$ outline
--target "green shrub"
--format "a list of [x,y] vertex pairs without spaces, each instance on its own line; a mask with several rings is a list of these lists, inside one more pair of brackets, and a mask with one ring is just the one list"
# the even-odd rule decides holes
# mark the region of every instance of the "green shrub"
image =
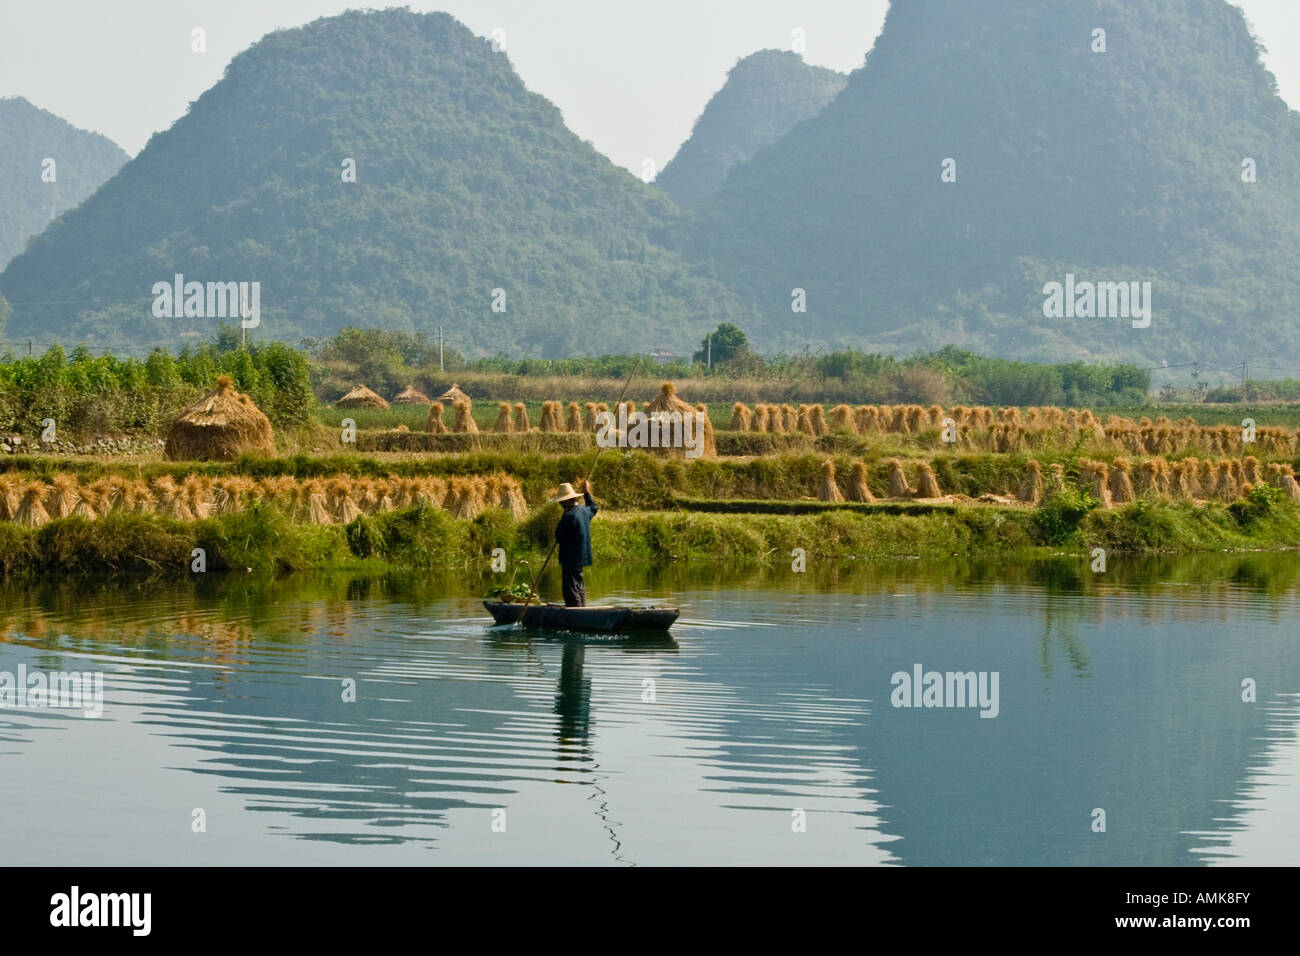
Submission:
[[1046,499],[1033,514],[1031,525],[1034,537],[1039,543],[1049,545],[1063,545],[1075,537],[1081,521],[1099,505],[1088,491],[1068,484]]

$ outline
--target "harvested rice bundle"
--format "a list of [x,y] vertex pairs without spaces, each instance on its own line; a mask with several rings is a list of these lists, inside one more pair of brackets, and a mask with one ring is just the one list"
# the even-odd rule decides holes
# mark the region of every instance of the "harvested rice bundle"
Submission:
[[444,407],[441,401],[435,401],[431,403],[426,423],[426,432],[432,434],[444,434],[449,433],[443,419]]
[[828,426],[830,431],[837,432],[855,433],[857,430],[851,407],[846,404],[839,404],[831,409]]
[[731,422],[729,424],[729,430],[745,432],[750,430],[752,421],[752,415],[748,408],[741,402],[733,403]]
[[933,428],[938,428],[942,427],[944,416],[943,408],[937,404],[932,404],[928,411],[928,427]]
[[1170,478],[1168,492],[1172,497],[1180,499],[1191,499],[1195,497],[1195,471],[1196,465],[1194,459],[1185,459],[1185,460],[1173,463],[1170,468]]
[[1278,480],[1278,485],[1292,501],[1300,502],[1300,482],[1298,482],[1293,473],[1290,465],[1283,464],[1279,466],[1280,474]]
[[188,475],[182,482],[180,486],[180,496],[186,507],[196,520],[204,519],[212,515],[213,505],[213,497],[212,480],[204,476]]
[[849,500],[856,502],[872,502],[876,500],[869,486],[867,468],[863,462],[858,461],[853,463],[849,488]]
[[785,432],[784,425],[784,417],[783,412],[780,406],[775,404],[770,404],[765,407],[765,417],[764,428],[765,432],[775,434],[781,434]]
[[821,479],[818,496],[820,501],[835,502],[844,502],[844,496],[837,485],[834,462],[828,458],[821,465]]
[[21,486],[19,494],[19,503],[13,519],[16,523],[31,528],[41,527],[52,519],[44,507],[44,499],[47,492],[47,486],[42,481],[25,481]]
[[1245,481],[1257,486],[1263,482],[1260,468],[1260,464],[1258,460],[1255,456],[1247,456],[1242,463],[1243,477]]
[[717,452],[714,429],[708,414],[706,404],[697,402],[696,411],[701,413],[701,420],[703,424],[703,439],[701,456],[707,458],[717,458]]
[[531,429],[527,409],[525,403],[521,402],[517,402],[514,407],[514,431],[520,433],[528,433]]
[[556,433],[564,430],[561,418],[561,404],[557,401],[544,401],[542,407],[541,417],[539,425],[541,432]]
[[1208,458],[1200,462],[1198,469],[1198,486],[1201,497],[1208,499],[1213,497],[1217,485],[1218,475],[1218,469],[1214,462]]
[[296,520],[312,524],[327,525],[336,523],[336,519],[329,506],[326,483],[321,479],[316,478],[304,481],[299,488],[290,512]]
[[816,438],[816,432],[811,419],[809,406],[805,405],[800,405],[797,418],[797,431]]
[[1102,508],[1111,508],[1114,504],[1111,496],[1109,467],[1103,462],[1088,461],[1081,463],[1079,476],[1080,484],[1084,485],[1090,493],[1099,503]]
[[364,513],[352,495],[351,483],[347,478],[337,477],[332,479],[327,483],[326,488],[330,511],[340,524],[349,524]]
[[1040,407],[1034,406],[1026,408],[1025,415],[1025,423],[1029,428],[1040,429],[1047,426],[1047,422]]
[[400,483],[394,478],[376,480],[374,490],[377,497],[375,509],[379,513],[397,510],[396,501],[401,492]]
[[906,409],[906,428],[909,433],[915,434],[925,429],[928,421],[925,409],[918,405],[909,405]]
[[890,458],[886,463],[890,470],[889,478],[890,486],[890,496],[894,498],[909,498],[914,497],[915,491],[908,483],[902,464],[897,458]]
[[171,476],[165,475],[155,479],[151,484],[151,488],[154,505],[154,511],[161,516],[183,521],[192,520],[193,516],[182,497],[180,488]]
[[978,409],[980,427],[989,428],[994,424],[994,413],[992,408],[985,406],[980,406]]
[[815,403],[809,407],[809,417],[815,436],[829,435],[830,429],[825,417],[825,412],[823,404]]
[[799,431],[798,414],[791,405],[786,404],[781,406],[781,431],[787,433],[794,433]]
[[470,401],[457,401],[454,406],[455,418],[452,428],[453,432],[459,433],[476,434],[480,432],[472,414]]
[[1030,459],[1026,465],[1026,472],[1017,492],[1017,498],[1020,502],[1031,505],[1039,505],[1044,497],[1044,482],[1041,466],[1037,460]]
[[0,476],[0,520],[15,520],[22,497],[22,479],[15,473],[7,473]]
[[910,433],[908,426],[908,410],[906,405],[898,405],[893,408],[891,417],[890,428],[891,433],[906,434]]
[[1147,498],[1161,497],[1163,493],[1159,478],[1161,466],[1165,460],[1158,458],[1152,458],[1141,463],[1134,481],[1134,489],[1137,495]]
[[52,519],[67,517],[73,514],[80,497],[77,480],[72,476],[65,474],[58,474],[53,477],[45,502],[46,509]]
[[507,402],[498,402],[498,415],[496,421],[493,426],[493,432],[497,433],[508,434],[513,433],[514,428],[511,405]]
[[367,515],[373,515],[378,509],[379,492],[376,483],[373,479],[363,477],[354,479],[349,482],[349,494],[361,512]]
[[914,497],[926,499],[934,499],[943,497],[943,493],[938,484],[937,479],[929,463],[924,461],[917,462],[918,486]]
[[598,409],[595,403],[587,401],[584,405],[583,430],[590,432],[594,432],[598,431],[597,418]]
[[869,405],[860,405],[854,411],[854,419],[858,433],[863,434],[879,429],[879,417],[877,407]]
[[1047,493],[1055,493],[1063,490],[1066,482],[1065,476],[1065,472],[1063,463],[1057,462],[1049,465],[1049,473],[1046,490]]
[[443,479],[436,477],[429,477],[417,480],[418,484],[416,495],[415,505],[421,507],[442,508],[447,494],[447,484]]
[[498,480],[496,487],[497,502],[500,507],[509,512],[514,520],[521,520],[527,516],[528,509],[526,500],[519,482],[513,477],[502,475]]
[[565,430],[572,433],[583,432],[583,425],[581,409],[577,402],[570,402],[567,407],[567,414],[565,424]]
[[1229,503],[1236,500],[1239,496],[1239,488],[1229,462],[1220,459],[1215,468],[1215,480],[1213,494],[1215,498],[1224,503]]
[[1127,458],[1117,458],[1110,472],[1110,487],[1112,502],[1117,505],[1129,503],[1135,500],[1136,496],[1134,491],[1131,473],[1131,464]]
[[256,486],[254,480],[241,476],[234,476],[216,479],[213,483],[213,514],[233,514],[243,509],[245,503],[252,494]]
[[[760,433],[764,431],[765,405],[761,403],[756,403],[749,419],[749,427],[745,430],[755,433]],[[733,424],[735,424],[735,409],[733,405]]]
[[448,510],[455,519],[472,520],[485,510],[486,504],[483,494],[483,486],[480,480],[472,478],[450,478],[449,483]]
[[74,513],[89,518],[98,517],[108,514],[110,510],[109,498],[114,488],[114,476],[98,479],[83,487],[82,494],[82,499]]

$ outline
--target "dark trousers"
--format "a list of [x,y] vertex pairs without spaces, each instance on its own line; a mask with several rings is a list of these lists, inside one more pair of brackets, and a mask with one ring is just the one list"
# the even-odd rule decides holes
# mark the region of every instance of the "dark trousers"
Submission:
[[582,566],[575,567],[562,566],[562,592],[566,606],[573,607],[582,607],[586,605],[585,586]]

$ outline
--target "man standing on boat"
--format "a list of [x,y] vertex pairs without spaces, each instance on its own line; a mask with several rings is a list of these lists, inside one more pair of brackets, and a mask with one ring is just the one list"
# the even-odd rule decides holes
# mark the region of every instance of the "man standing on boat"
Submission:
[[559,502],[564,510],[555,530],[555,537],[558,547],[558,558],[562,574],[562,591],[566,607],[586,607],[584,568],[593,565],[590,536],[590,521],[599,509],[592,497],[590,481],[580,481],[583,491],[578,493],[570,483],[562,483],[555,496],[548,503]]

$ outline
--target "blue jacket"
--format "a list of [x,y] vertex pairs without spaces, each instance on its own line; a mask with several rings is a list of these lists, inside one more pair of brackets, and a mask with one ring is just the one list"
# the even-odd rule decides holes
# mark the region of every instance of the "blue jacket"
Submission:
[[590,520],[599,510],[590,493],[584,493],[585,504],[575,505],[562,515],[555,530],[555,539],[558,544],[559,562],[562,567],[577,568],[587,567],[593,564],[590,535]]

